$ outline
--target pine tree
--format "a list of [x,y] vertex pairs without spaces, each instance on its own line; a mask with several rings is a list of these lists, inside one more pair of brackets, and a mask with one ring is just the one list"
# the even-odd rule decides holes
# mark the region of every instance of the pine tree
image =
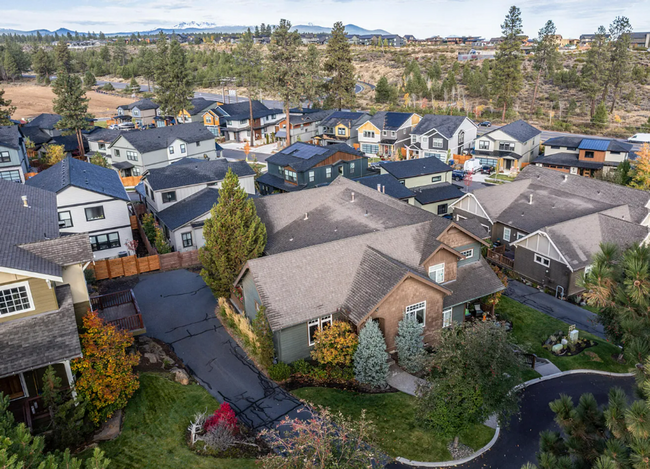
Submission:
[[59,114],[63,117],[56,125],[58,129],[63,130],[65,135],[76,134],[78,146],[79,154],[82,159],[85,155],[82,131],[92,127],[91,123],[93,116],[88,113],[88,99],[79,76],[68,74],[62,67],[57,74],[57,78],[54,82],[53,91],[56,96],[53,101],[53,108],[54,112]]
[[71,73],[72,71],[72,57],[66,41],[60,40],[57,44],[54,50],[56,61],[56,67],[58,72]]
[[375,90],[375,101],[378,103],[386,103],[390,102],[391,96],[391,87],[386,77],[387,76],[382,76],[377,83]]
[[247,261],[261,255],[266,244],[267,237],[266,228],[258,216],[253,202],[244,189],[240,187],[238,178],[230,168],[219,190],[219,202],[212,208],[210,217],[205,221],[204,230],[205,244],[198,253],[203,266],[201,275],[216,297],[229,297],[233,287],[233,282]]
[[14,82],[16,78],[20,76],[20,72],[17,64],[14,57],[9,48],[5,49],[3,66],[6,77]]
[[497,104],[503,107],[502,120],[505,120],[507,109],[512,106],[514,99],[522,89],[523,84],[523,80],[521,68],[522,59],[521,48],[521,41],[519,37],[522,33],[522,29],[521,10],[515,6],[512,6],[501,27],[504,40],[500,43],[496,54],[492,72],[491,91],[497,98]]
[[12,106],[12,101],[8,99],[4,98],[5,90],[0,88],[0,125],[12,125],[11,117],[16,110],[16,106]]
[[105,34],[101,31],[99,33],[99,40],[103,41],[106,40]]
[[175,37],[168,46],[165,38],[161,31],[161,36],[158,40],[157,48],[158,60],[156,73],[157,95],[157,101],[160,106],[161,112],[165,115],[177,116],[185,109],[191,109],[191,103],[190,101],[193,97],[193,92],[190,73],[188,69],[187,59],[184,51]]
[[548,78],[554,71],[558,65],[560,57],[559,58],[558,42],[556,34],[556,28],[552,20],[548,20],[543,28],[540,29],[538,35],[538,42],[534,49],[533,67],[537,74],[531,107],[531,111],[535,109],[535,104],[540,78]]
[[91,89],[92,87],[96,85],[96,79],[92,72],[89,69],[84,75],[83,82],[84,88],[87,90]]
[[389,355],[386,350],[386,343],[382,333],[376,321],[371,320],[366,323],[359,335],[359,341],[357,349],[354,356],[354,366],[355,378],[358,382],[369,385],[373,387],[385,386],[389,368],[388,362]]
[[632,29],[628,17],[616,17],[609,29],[611,43],[611,51],[610,51],[608,83],[612,90],[612,101],[609,113],[613,113],[616,105],[617,99],[622,89],[631,80],[631,69],[630,64],[631,54],[630,50]]
[[304,98],[311,104],[317,101],[321,97],[324,84],[322,78],[322,69],[320,63],[320,53],[314,44],[310,44],[305,55],[305,73],[304,94]]
[[331,35],[327,45],[325,61],[323,65],[326,76],[329,80],[325,83],[326,101],[326,107],[337,107],[340,111],[343,107],[352,108],[355,104],[355,89],[356,85],[355,68],[352,60],[351,47],[346,37],[346,32],[342,22],[336,22],[331,31]]
[[581,70],[581,76],[580,87],[590,100],[590,118],[594,117],[598,95],[605,89],[605,80],[609,73],[608,50],[609,45],[609,40],[604,26],[600,26],[597,31],[588,51],[585,64]]
[[239,42],[233,52],[233,58],[238,70],[238,75],[242,81],[242,84],[247,88],[249,100],[250,145],[255,146],[255,137],[253,108],[252,101],[257,95],[263,81],[262,66],[262,55],[260,50],[255,45],[251,31],[248,29],[242,36]]
[[592,124],[599,126],[605,126],[609,123],[609,119],[606,106],[604,102],[601,102],[596,108],[593,116],[591,120]]
[[415,373],[421,371],[424,365],[423,360],[425,353],[424,347],[423,330],[422,326],[413,318],[408,317],[401,320],[398,325],[398,332],[395,339],[397,353],[400,366],[410,373]]
[[56,68],[55,60],[52,54],[47,52],[42,48],[38,46],[33,56],[33,62],[32,67],[37,76],[37,80],[46,84],[49,84],[51,74],[55,72]]
[[[265,69],[267,73],[267,82],[269,89],[279,96],[283,100],[288,129],[290,129],[290,107],[299,103],[304,91],[305,73],[304,61],[301,53],[302,41],[297,31],[290,31],[292,25],[289,21],[282,19],[271,35],[271,41],[268,48],[269,52]],[[287,131],[286,146],[291,145],[291,134]]]

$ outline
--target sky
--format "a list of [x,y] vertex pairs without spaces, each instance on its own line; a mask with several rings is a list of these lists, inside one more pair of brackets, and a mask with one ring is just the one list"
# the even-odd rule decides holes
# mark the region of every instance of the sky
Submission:
[[[277,24],[281,18],[286,18],[295,25],[312,23],[321,26],[331,26],[336,20],[368,29],[383,29],[396,34],[412,34],[419,38],[441,35],[479,35],[488,38],[500,35],[500,26],[513,0],[472,1],[468,0],[224,0],[0,0],[0,28],[26,30],[67,28],[72,30],[106,32],[144,31],[162,27],[169,28],[181,22],[211,22],[221,25],[253,25],[263,23]],[[616,16],[628,16],[635,31],[650,31],[650,0],[517,0],[516,5],[521,8],[525,34],[534,37],[547,20],[552,19],[563,37],[577,38],[581,34],[594,32],[600,24],[608,26]]]

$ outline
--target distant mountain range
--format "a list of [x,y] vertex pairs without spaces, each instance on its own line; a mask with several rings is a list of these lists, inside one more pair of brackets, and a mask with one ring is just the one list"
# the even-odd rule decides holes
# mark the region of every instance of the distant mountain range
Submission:
[[[186,34],[195,33],[217,32],[228,34],[245,32],[249,27],[253,32],[256,26],[246,26],[242,25],[232,26],[220,26],[214,23],[206,22],[182,22],[170,28],[158,28],[147,31],[135,31],[111,33],[104,33],[108,36],[122,36],[129,35],[133,33],[147,34],[155,34],[162,30],[166,34],[181,31]],[[55,31],[44,29],[25,31],[10,29],[0,28],[0,34],[36,35],[38,31],[43,35],[53,35],[57,33],[60,35],[65,35],[69,32],[74,35],[75,31],[64,28],[60,28]],[[353,24],[347,24],[345,27],[347,34],[354,34],[365,35],[369,34],[386,35],[391,33],[381,29],[373,30],[368,30]],[[311,24],[305,25],[296,25],[291,29],[303,33],[311,33],[315,34],[328,33],[331,31],[331,27],[324,27]],[[80,34],[86,31],[79,31]]]

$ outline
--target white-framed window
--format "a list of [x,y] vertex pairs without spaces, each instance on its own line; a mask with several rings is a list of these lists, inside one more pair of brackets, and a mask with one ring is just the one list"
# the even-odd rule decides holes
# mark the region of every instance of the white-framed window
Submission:
[[450,327],[452,324],[452,308],[448,308],[448,309],[443,310],[442,314],[443,318],[443,322],[442,327],[445,328]]
[[355,162],[351,162],[349,166],[350,171],[352,174],[355,170]]
[[120,156],[120,150],[118,149],[114,149],[114,156],[119,158]]
[[132,172],[132,176],[138,176],[142,173],[140,173],[140,168],[136,167],[133,167],[131,171]]
[[314,171],[309,171],[308,174],[309,182],[314,182],[315,180],[315,175]]
[[416,134],[411,134],[411,144],[413,144],[417,143],[418,137]]
[[315,335],[317,331],[321,329],[325,326],[332,326],[332,315],[323,316],[323,317],[311,320],[308,323],[308,340],[309,346],[313,346],[315,343]]
[[391,131],[391,137],[395,137],[396,135],[396,131]]
[[535,262],[542,265],[546,267],[549,267],[550,265],[550,259],[549,259],[538,254],[535,254],[534,259]]
[[177,200],[176,193],[175,191],[170,191],[166,192],[163,192],[161,195],[163,204],[173,202]]
[[373,131],[363,131],[363,137],[366,138],[375,138],[375,132]]
[[504,240],[509,242],[511,238],[511,229],[506,227],[505,229],[504,227],[503,238]]
[[169,154],[174,154],[174,148],[173,146],[169,146]]
[[8,171],[0,171],[0,179],[12,182],[22,183],[21,174],[20,176],[20,171],[16,170],[10,170]]
[[429,267],[429,277],[437,283],[443,283],[445,279],[445,263],[440,263],[442,264],[433,265]]
[[490,148],[490,142],[486,140],[480,140],[479,143],[479,150],[489,150]]
[[424,302],[417,303],[406,307],[405,314],[404,313],[405,318],[413,319],[417,321],[423,328],[426,322],[426,301],[422,301]]
[[180,150],[181,154],[187,153],[186,152],[186,145],[184,144],[180,144]]
[[465,134],[463,130],[461,130],[458,135],[458,145],[459,147],[463,145],[464,145],[464,140]]
[[29,284],[27,281],[4,286],[0,290],[0,317],[3,316],[26,312],[36,309],[31,294]]
[[444,142],[442,138],[432,138],[431,141],[431,148],[443,148],[444,146]]
[[441,215],[439,216],[446,215],[448,212],[448,205],[449,204],[446,203],[438,205],[437,210],[437,215]]
[[192,232],[186,232],[188,233],[183,233],[181,234],[183,247],[191,247],[193,244],[192,236]]
[[103,211],[103,206],[97,206],[95,207],[91,207],[85,208],[85,213],[87,221],[93,221],[103,219],[105,218],[104,209]]
[[71,216],[71,212],[69,211],[62,211],[58,213],[59,228],[68,228],[73,227],[72,217]]
[[431,182],[433,183],[440,182],[442,180],[442,176],[441,175],[431,176]]
[[106,148],[106,147],[105,143],[99,143],[98,146],[99,150],[105,150]]
[[285,170],[285,179],[288,180],[286,181],[297,182],[297,173],[294,171],[289,170]]
[[10,153],[7,151],[0,151],[0,162],[3,163],[10,162],[11,160]]
[[93,252],[98,251],[109,249],[118,248],[121,246],[119,235],[119,232],[112,232],[112,233],[89,236],[90,245]]
[[332,170],[331,167],[327,167],[326,170],[326,178],[331,178],[332,174]]
[[467,258],[472,258],[474,253],[474,249],[473,248],[469,248],[471,249],[464,250],[460,252],[460,254]]
[[138,156],[137,152],[133,151],[127,151],[126,154],[127,160],[136,161],[138,160]]
[[576,175],[577,173],[578,175],[578,168],[576,167],[570,167],[570,174]]
[[527,235],[523,234],[525,233],[517,232],[516,237],[517,240],[524,238]]
[[515,149],[515,144],[510,142],[499,142],[499,150],[502,151],[514,151]]
[[345,136],[346,135],[346,131],[345,127],[339,127],[337,130],[337,135],[341,136]]

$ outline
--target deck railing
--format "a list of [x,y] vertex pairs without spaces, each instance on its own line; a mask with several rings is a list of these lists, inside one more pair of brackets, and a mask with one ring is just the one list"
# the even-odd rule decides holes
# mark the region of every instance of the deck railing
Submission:
[[111,321],[109,321],[109,324],[114,324],[120,329],[128,331],[134,331],[144,329],[144,325],[141,313],[133,315]]
[[101,310],[106,309],[110,307],[118,306],[123,304],[134,303],[134,298],[132,290],[126,290],[117,292],[90,298],[91,304],[93,310]]
[[488,249],[487,254],[487,259],[492,261],[502,266],[510,269],[514,269],[514,260],[511,259],[502,254],[497,252],[494,250]]

